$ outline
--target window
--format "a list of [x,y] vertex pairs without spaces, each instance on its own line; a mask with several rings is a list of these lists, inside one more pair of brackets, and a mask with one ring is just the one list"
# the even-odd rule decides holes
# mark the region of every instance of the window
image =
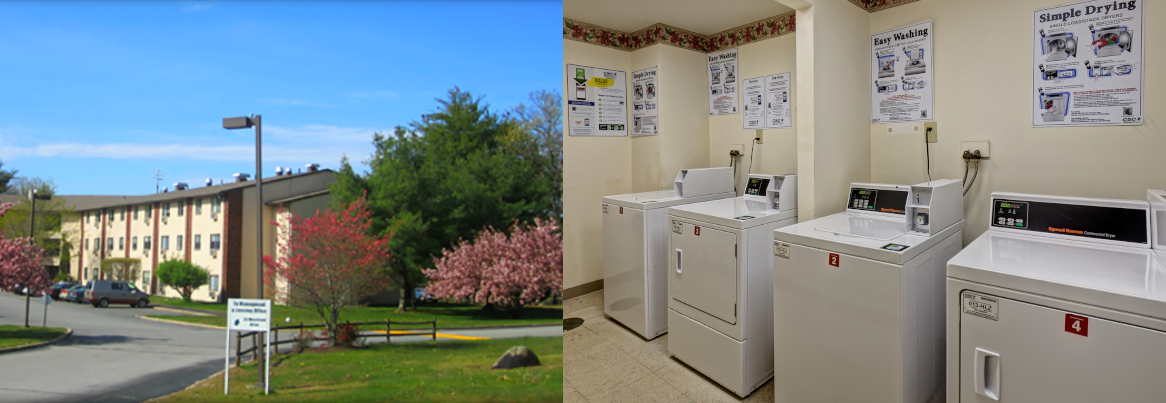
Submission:
[[176,249],[179,250],[183,250],[184,245],[183,244],[183,235],[177,235],[176,238]]
[[120,211],[119,217],[119,221],[125,221],[126,215],[126,209],[128,208],[123,206]]
[[165,202],[164,204],[163,202],[162,213],[162,217],[169,217],[170,215],[170,204],[169,202]]
[[152,246],[151,240],[152,241],[150,236],[145,236],[143,242],[143,249],[146,250],[150,250]]
[[86,211],[84,215],[85,215],[85,221],[87,224],[90,223],[90,212],[88,211]]
[[153,210],[152,205],[146,205],[145,208],[145,218],[150,219],[148,218],[152,218],[152,212]]
[[213,198],[212,197],[211,206],[211,212],[214,213],[220,213],[221,211],[221,205],[222,201],[221,197],[217,196]]
[[101,249],[101,238],[95,238],[97,237],[93,238],[94,249],[93,249],[95,253]]
[[82,278],[85,279],[89,277],[89,270],[88,268],[84,268],[83,270],[83,274]]
[[138,238],[139,237],[135,236],[131,238],[131,249],[136,251],[138,247]]
[[89,250],[89,239],[84,239],[84,248],[85,250]]
[[218,234],[211,234],[210,237],[210,249],[214,250],[218,250],[221,248],[220,239],[220,235]]
[[123,290],[124,288],[122,283],[118,282],[114,282],[110,283],[111,290]]
[[133,208],[132,218],[133,220],[137,220],[139,217],[139,210],[140,206],[136,206],[136,204]]
[[112,208],[108,208],[110,209],[106,209],[108,218],[107,217],[107,221],[113,221],[114,219],[114,209]]
[[127,283],[125,284],[129,291],[137,291],[137,287],[132,283]]
[[200,250],[201,248],[201,234],[196,234],[195,236],[194,234],[193,245],[193,249],[196,250]]
[[217,292],[219,289],[219,276],[217,275],[211,275],[209,278],[209,290],[212,292]]
[[123,237],[119,237],[118,248],[118,250],[124,250],[125,248],[125,238]]
[[168,236],[163,236],[160,238],[160,242],[161,250],[169,250],[169,241],[170,237]]
[[195,215],[201,215],[202,211],[202,198],[198,198],[194,200],[195,206]]
[[114,246],[112,237],[109,237],[107,240],[107,246],[108,250],[112,251]]
[[184,214],[185,206],[185,202],[184,200],[180,200],[179,202],[178,200],[177,211],[177,215],[179,216],[183,216]]
[[148,287],[151,283],[151,276],[150,278],[151,273],[149,270],[146,270],[142,271],[142,283],[144,287]]

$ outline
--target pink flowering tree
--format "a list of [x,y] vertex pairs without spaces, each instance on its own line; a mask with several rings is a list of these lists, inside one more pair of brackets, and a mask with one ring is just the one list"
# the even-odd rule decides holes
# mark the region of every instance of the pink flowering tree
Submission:
[[388,245],[391,236],[373,236],[368,234],[370,212],[365,207],[365,198],[361,197],[340,211],[320,210],[315,216],[305,217],[294,216],[282,221],[277,221],[278,257],[264,256],[265,272],[264,280],[269,290],[275,290],[276,298],[284,298],[288,304],[317,312],[325,324],[333,346],[337,343],[337,328],[343,306],[356,304],[359,299],[383,290],[389,284],[383,268],[390,256]]
[[[51,280],[42,265],[43,250],[32,242],[32,238],[9,238],[0,232],[0,287],[7,290],[16,285],[29,290],[28,294],[47,289],[51,284]],[[0,204],[0,218],[15,205],[11,203]],[[28,327],[28,314],[29,296],[26,294],[26,310],[25,327]]]
[[453,249],[444,250],[441,257],[435,259],[436,268],[423,271],[431,280],[425,291],[437,298],[445,298],[482,304],[490,304],[508,313],[509,317],[516,318],[520,309],[524,306],[535,303],[550,296],[560,296],[562,288],[563,249],[561,235],[556,221],[536,219],[534,225],[513,225],[509,236],[490,227],[483,231],[471,242],[463,240]]

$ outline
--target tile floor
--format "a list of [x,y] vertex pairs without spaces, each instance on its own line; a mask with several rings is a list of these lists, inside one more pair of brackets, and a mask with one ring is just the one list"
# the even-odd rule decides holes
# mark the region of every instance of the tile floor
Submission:
[[603,292],[599,291],[564,301],[564,317],[577,317],[585,320],[583,325],[564,334],[564,403],[585,402],[595,403],[604,402],[774,402],[773,380],[769,381],[743,400],[669,355],[667,348],[668,333],[648,341],[619,324],[608,319],[603,312]]

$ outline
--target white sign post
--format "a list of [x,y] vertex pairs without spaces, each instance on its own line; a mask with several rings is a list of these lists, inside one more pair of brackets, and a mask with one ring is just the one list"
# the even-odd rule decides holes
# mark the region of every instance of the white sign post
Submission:
[[228,306],[224,382],[224,395],[228,394],[229,389],[230,336],[232,331],[260,331],[266,333],[267,341],[265,354],[267,358],[265,361],[267,365],[264,372],[265,395],[269,393],[270,385],[270,358],[271,344],[270,335],[271,301],[264,299],[228,299]]
[[42,327],[47,327],[47,309],[50,304],[52,300],[50,296],[49,297],[49,292],[46,291],[43,295],[44,313],[42,316]]

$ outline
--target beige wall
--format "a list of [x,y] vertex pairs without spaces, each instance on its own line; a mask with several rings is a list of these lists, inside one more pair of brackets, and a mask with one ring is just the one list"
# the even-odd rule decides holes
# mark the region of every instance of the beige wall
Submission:
[[[711,166],[729,166],[729,152],[735,144],[743,147],[743,157],[739,158],[740,168],[735,171],[738,194],[743,194],[745,181],[749,170],[751,145],[757,131],[743,129],[743,115],[708,116],[708,156]],[[738,71],[740,80],[773,74],[796,71],[796,33],[744,45],[738,48]],[[756,145],[752,152],[752,172],[767,174],[791,174],[797,172],[797,119],[794,117],[791,128],[763,130],[763,144]],[[692,97],[706,111],[709,104],[701,86],[701,92]],[[701,83],[705,83],[704,72],[707,62],[702,58],[694,66],[699,69]],[[791,85],[791,105],[796,105],[797,95],[796,85]]]
[[[564,287],[569,288],[603,279],[601,198],[606,195],[632,193],[632,140],[627,137],[576,137],[568,136],[566,113],[564,121]],[[627,52],[567,40],[563,40],[563,68],[565,73],[566,64],[576,64],[622,71],[631,74],[631,54]],[[569,94],[567,79],[565,74],[563,94]],[[569,107],[564,100],[564,110]],[[631,116],[630,108],[627,113]]]
[[[1166,55],[1153,49],[1156,44],[1150,41],[1144,60],[1144,114],[1146,122],[1140,126],[1112,127],[1032,128],[1031,60],[1032,10],[1069,3],[1061,0],[982,0],[978,1],[926,0],[870,14],[870,33],[876,33],[930,19],[934,21],[935,113],[939,131],[938,143],[931,145],[932,178],[962,178],[963,170],[959,141],[991,141],[991,159],[982,162],[979,177],[965,199],[965,245],[987,229],[988,198],[992,191],[1001,191],[1144,200],[1147,188],[1166,188],[1166,159],[1161,158],[1161,150],[1166,150],[1166,140],[1153,117],[1166,110],[1166,79],[1150,68]],[[872,180],[879,182],[912,184],[926,180],[924,148],[917,136],[887,134],[885,125],[870,125]],[[1166,20],[1166,7],[1145,7],[1145,21]],[[1144,38],[1156,38],[1159,31],[1153,23],[1145,26]],[[1026,38],[1022,40],[994,40],[990,38]],[[1017,63],[992,63],[996,61],[1013,61]],[[992,21],[987,31],[984,21]]]

